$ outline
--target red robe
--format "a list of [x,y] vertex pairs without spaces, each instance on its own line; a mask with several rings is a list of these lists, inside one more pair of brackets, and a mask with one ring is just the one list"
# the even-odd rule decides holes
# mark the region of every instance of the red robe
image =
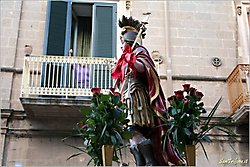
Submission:
[[[151,107],[157,115],[163,115],[164,112],[167,112],[166,101],[160,84],[160,80],[156,70],[155,69],[155,65],[148,52],[143,46],[138,46],[132,51],[130,46],[126,46],[126,47],[121,57],[118,61],[112,73],[112,79],[118,79],[118,82],[124,83],[125,68],[128,63],[130,68],[135,71],[135,78],[136,76],[136,68],[132,65],[136,60],[140,62],[144,65],[145,70],[145,74],[148,81],[148,87],[150,102]],[[155,117],[154,120],[156,130],[153,133],[150,138],[153,144],[153,148],[155,153],[155,157],[161,166],[165,166],[168,165],[168,161],[176,165],[181,165],[184,163],[183,160],[177,153],[174,149],[169,137],[167,141],[166,148],[162,152],[162,135],[166,129],[166,127],[161,126],[162,122],[161,118]]]

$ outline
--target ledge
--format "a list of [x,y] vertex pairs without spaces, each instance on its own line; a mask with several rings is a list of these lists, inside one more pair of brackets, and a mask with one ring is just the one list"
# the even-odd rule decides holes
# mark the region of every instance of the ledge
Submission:
[[21,110],[7,109],[1,109],[1,118],[5,118],[8,119],[10,117],[15,119],[19,119],[21,120],[25,119],[27,115],[26,115],[25,111]]
[[246,104],[242,106],[237,110],[236,111],[232,117],[232,122],[238,124],[249,124],[249,111],[250,107],[249,106],[249,102],[247,106]]
[[[217,81],[222,82],[226,82],[227,77],[221,77],[207,76],[191,75],[173,75],[172,78],[172,80],[184,80],[199,81],[212,81],[219,82]],[[168,79],[166,75],[160,75],[160,79],[166,79],[166,80]]]
[[1,72],[10,72],[18,74],[22,74],[23,73],[23,69],[22,68],[8,67],[1,67],[0,71],[1,69]]

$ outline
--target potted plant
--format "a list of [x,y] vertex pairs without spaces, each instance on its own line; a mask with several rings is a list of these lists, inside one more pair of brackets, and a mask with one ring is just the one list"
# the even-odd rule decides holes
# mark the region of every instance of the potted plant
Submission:
[[[95,166],[109,166],[112,164],[112,160],[118,162],[119,162],[119,158],[117,152],[126,147],[124,140],[131,138],[131,133],[127,129],[127,124],[129,121],[127,118],[127,114],[123,111],[126,109],[126,105],[120,101],[120,94],[116,92],[111,88],[109,94],[105,94],[101,93],[101,88],[92,88],[93,96],[91,100],[91,109],[82,109],[81,112],[83,115],[83,117],[77,125],[77,136],[83,139],[85,143],[87,143],[85,147],[81,148],[72,146],[81,152],[71,155],[68,159],[79,155],[83,153],[87,153],[91,158],[88,164],[93,160]],[[111,148],[111,152],[106,156],[106,148]],[[111,157],[111,164],[107,162],[107,156]]]
[[[183,90],[179,90],[174,92],[175,94],[171,96],[167,99],[170,104],[168,108],[168,112],[165,113],[167,114],[161,117],[165,124],[168,128],[164,136],[163,142],[166,143],[167,136],[172,136],[173,140],[174,147],[178,150],[181,155],[187,159],[187,165],[195,166],[195,144],[200,143],[205,154],[206,158],[208,158],[204,147],[201,141],[205,141],[209,142],[213,141],[209,138],[208,133],[213,129],[217,129],[230,135],[235,134],[231,130],[224,126],[225,125],[230,122],[230,117],[225,118],[214,124],[210,124],[211,119],[214,115],[218,107],[222,100],[222,98],[220,98],[207,116],[203,122],[201,116],[201,115],[207,113],[204,107],[204,103],[201,100],[204,95],[194,87],[190,87],[190,84],[183,84]],[[191,152],[187,153],[189,150],[193,150]],[[189,158],[191,154],[191,160]]]

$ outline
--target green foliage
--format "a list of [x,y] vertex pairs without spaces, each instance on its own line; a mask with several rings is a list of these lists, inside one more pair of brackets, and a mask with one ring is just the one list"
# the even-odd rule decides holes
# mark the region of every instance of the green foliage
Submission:
[[[87,154],[91,157],[94,162],[94,164],[98,166],[103,165],[102,158],[102,154],[101,149],[103,145],[114,145],[114,152],[113,161],[120,161],[116,151],[121,150],[121,149],[126,147],[124,140],[130,139],[133,135],[127,129],[127,125],[129,121],[127,118],[127,114],[123,111],[126,109],[126,105],[121,102],[120,95],[115,92],[110,92],[110,94],[103,94],[99,92],[95,92],[91,101],[91,109],[82,109],[81,112],[83,115],[83,117],[77,125],[77,136],[83,139],[87,145],[85,149],[80,151],[88,153]],[[71,156],[70,158],[78,155],[78,153]]]

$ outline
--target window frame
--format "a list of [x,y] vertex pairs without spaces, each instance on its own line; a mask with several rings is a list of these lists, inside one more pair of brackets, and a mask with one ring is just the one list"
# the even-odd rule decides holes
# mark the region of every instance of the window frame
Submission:
[[[117,3],[111,2],[113,3],[107,2],[88,1],[70,0],[61,0],[61,2],[67,2],[67,9],[66,24],[65,41],[64,52],[64,56],[67,55],[70,48],[71,38],[72,15],[72,5],[73,3],[92,4],[92,25],[91,54],[90,56],[93,57],[94,47],[95,43],[94,39],[95,33],[95,26],[96,8],[98,6],[111,6],[112,8],[112,30],[113,28],[112,37],[112,49],[111,53],[113,58],[115,58],[117,49],[117,44],[116,46],[117,41],[116,37],[117,31],[117,24],[116,26],[117,18]],[[49,28],[50,21],[51,5],[52,0],[48,0],[47,7],[46,25],[45,30],[44,40],[43,55],[47,55],[48,44]]]

